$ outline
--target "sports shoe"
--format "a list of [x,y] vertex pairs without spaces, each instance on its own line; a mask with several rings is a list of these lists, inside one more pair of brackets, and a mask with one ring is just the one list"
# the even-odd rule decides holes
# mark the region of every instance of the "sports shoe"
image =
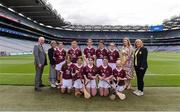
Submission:
[[62,87],[59,85],[58,84],[57,89],[60,89]]
[[54,88],[57,86],[55,84],[51,84],[51,87]]
[[143,96],[144,94],[144,92],[137,90],[139,91],[132,92],[136,95],[139,96]]
[[60,84],[57,82],[54,84],[57,86]]
[[139,96],[143,96],[144,94],[144,92],[140,91],[139,92]]
[[136,94],[140,91],[138,90],[136,90],[132,92],[134,93],[133,94],[137,95]]

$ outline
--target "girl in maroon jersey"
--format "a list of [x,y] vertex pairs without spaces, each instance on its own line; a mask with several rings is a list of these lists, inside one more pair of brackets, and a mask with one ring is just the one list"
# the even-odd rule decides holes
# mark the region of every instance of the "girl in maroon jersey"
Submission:
[[116,62],[119,57],[119,53],[116,48],[116,46],[114,42],[111,42],[109,45],[108,55],[109,65],[112,69],[115,69],[116,67]]
[[124,69],[122,65],[123,65],[121,61],[119,60],[117,60],[116,63],[116,67],[113,71],[113,75],[116,82],[118,82],[118,84],[116,88],[116,91],[120,92],[124,91],[124,90],[126,86],[125,85],[125,81],[127,80],[126,75],[126,71]]
[[84,68],[83,63],[83,58],[82,57],[78,57],[77,64],[76,63],[73,69],[73,75],[74,83],[73,87],[75,88],[75,96],[77,96],[81,95],[81,90],[82,92],[83,85],[82,81],[84,81],[83,72]]
[[85,66],[88,62],[88,58],[91,57],[95,58],[95,50],[92,45],[93,45],[93,43],[92,39],[88,39],[87,44],[87,46],[84,50],[84,56],[85,64],[84,62]]
[[100,96],[108,96],[109,94],[109,90],[110,86],[109,83],[113,76],[112,73],[112,69],[108,64],[108,58],[106,57],[104,57],[103,61],[103,65],[102,65],[98,68],[99,80],[99,84],[98,84]]
[[78,44],[76,40],[73,40],[71,43],[71,47],[68,52],[68,53],[71,57],[72,60],[70,61],[73,63],[77,63],[78,57],[81,56],[82,56],[82,52],[81,51],[79,47],[78,49]]
[[57,74],[57,82],[58,80],[57,84],[55,85],[60,85],[58,83],[60,83],[60,81],[61,71],[60,73],[63,64],[65,63],[66,51],[65,52],[63,42],[58,42],[58,47],[56,48],[54,52],[54,56],[56,63],[55,70],[56,68]]
[[96,51],[96,60],[97,58],[96,62],[96,66],[99,67],[102,65],[103,65],[103,59],[106,55],[107,58],[108,54],[106,48],[105,50],[104,42],[101,40],[98,45],[98,49]]
[[61,92],[64,93],[65,93],[66,89],[68,93],[70,93],[72,88],[72,76],[74,65],[71,61],[71,57],[68,55],[66,56],[66,60],[65,65],[64,63],[61,69],[62,78],[61,85],[62,83],[61,88]]
[[87,84],[86,86],[86,90],[92,95],[90,96],[95,96],[97,93],[96,79],[97,75],[96,77],[97,73],[97,68],[94,64],[94,58],[93,57],[89,57],[88,59],[88,63],[84,68],[84,77]]

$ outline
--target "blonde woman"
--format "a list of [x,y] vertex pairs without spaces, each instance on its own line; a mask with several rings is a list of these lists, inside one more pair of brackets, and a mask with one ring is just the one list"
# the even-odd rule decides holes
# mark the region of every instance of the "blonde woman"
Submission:
[[129,82],[133,79],[134,75],[133,59],[133,52],[134,50],[130,42],[129,38],[125,37],[124,39],[123,37],[123,45],[120,51],[120,59],[123,64],[124,68],[127,72],[126,74],[127,80],[125,82],[126,89],[131,89],[131,82]]
[[148,67],[147,59],[148,55],[148,51],[147,48],[144,47],[143,44],[142,40],[138,39],[135,42],[135,47],[136,49],[134,55],[134,67],[136,72],[137,80],[137,91],[136,89],[133,93],[138,96],[143,96],[144,94],[144,78],[146,71]]

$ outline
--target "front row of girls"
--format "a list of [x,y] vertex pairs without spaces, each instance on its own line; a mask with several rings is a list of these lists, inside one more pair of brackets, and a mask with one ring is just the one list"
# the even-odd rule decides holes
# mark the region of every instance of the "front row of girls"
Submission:
[[125,89],[125,85],[124,81],[127,80],[126,77],[126,71],[123,69],[121,61],[119,60],[116,61],[116,65],[114,69],[111,68],[108,64],[108,58],[106,57],[105,56],[102,60],[102,66],[101,64],[98,68],[94,63],[94,57],[88,57],[86,61],[87,63],[84,67],[83,62],[83,58],[78,56],[77,63],[72,63],[72,59],[70,55],[67,55],[66,58],[65,62],[62,66],[61,73],[62,74],[61,91],[63,93],[70,93],[73,87],[74,87],[75,91],[75,95],[80,95],[83,91],[82,92],[83,87],[85,87],[87,91],[92,95],[90,96],[94,96],[97,94],[97,90],[99,90],[99,95],[102,96],[108,96],[110,91],[109,92],[109,88],[111,88],[110,83],[110,81],[115,80],[117,83],[116,91],[121,92]]

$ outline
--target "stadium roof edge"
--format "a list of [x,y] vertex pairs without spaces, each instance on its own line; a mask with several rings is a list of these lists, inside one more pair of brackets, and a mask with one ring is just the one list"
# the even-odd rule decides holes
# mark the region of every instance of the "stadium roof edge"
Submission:
[[18,13],[25,16],[31,20],[33,21],[37,21],[38,23],[42,23],[47,26],[60,27],[68,24],[66,23],[65,23],[63,18],[62,18],[60,14],[58,14],[56,10],[52,8],[50,4],[45,0],[14,0],[1,0],[0,3],[0,4],[5,6],[10,10]]
[[[58,12],[54,9],[53,8],[51,4],[46,1],[48,0],[20,0],[16,1],[8,0],[1,0],[0,2],[0,6],[4,6],[3,5],[7,6],[8,10],[15,12],[29,20],[35,22],[33,23],[38,23],[42,26],[44,26],[50,28],[66,30],[79,31],[113,31],[111,32],[118,31],[116,32],[120,31],[139,32],[146,32],[151,31],[150,26],[146,25],[143,26],[139,25],[133,25],[135,26],[129,25],[123,25],[125,26],[119,25],[80,25],[72,24],[69,22],[64,21],[64,20]],[[176,29],[180,29],[180,16],[174,16],[170,19],[168,19],[164,20],[162,25],[163,27],[162,31],[164,31]]]

